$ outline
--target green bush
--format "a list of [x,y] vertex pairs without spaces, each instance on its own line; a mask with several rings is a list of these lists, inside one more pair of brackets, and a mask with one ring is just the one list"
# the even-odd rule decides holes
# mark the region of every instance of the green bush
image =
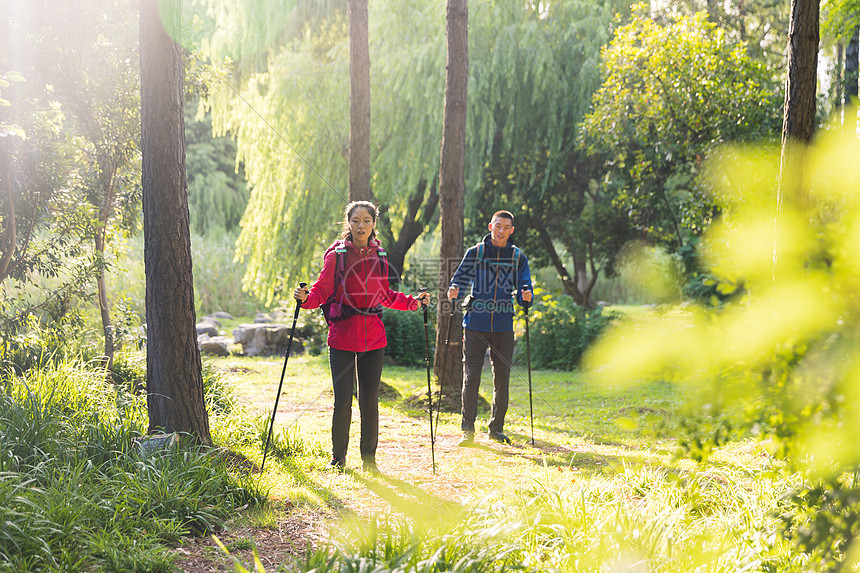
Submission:
[[[386,356],[391,358],[397,365],[404,366],[423,367],[425,363],[425,339],[423,317],[422,310],[410,312],[385,309],[382,316],[388,342],[385,352]],[[435,341],[435,324],[428,324],[428,336]]]
[[[619,319],[622,315],[616,312],[604,312],[602,307],[590,309],[575,304],[571,297],[564,295],[557,296],[545,295],[529,311],[529,331],[532,367],[539,369],[572,370],[579,366],[584,354],[589,347],[613,320]],[[526,343],[521,338],[515,349],[514,362],[521,364],[526,363]],[[518,321],[522,321],[524,326],[524,311],[519,310]]]
[[69,336],[70,332],[78,333],[82,327],[80,316],[72,312],[54,319],[46,315],[44,321],[34,314],[28,314],[21,318],[14,318],[4,315],[0,317],[3,334],[0,338],[0,361],[4,369],[11,369],[20,374],[32,369],[42,368],[62,362],[66,356],[82,349],[78,345],[84,337]]

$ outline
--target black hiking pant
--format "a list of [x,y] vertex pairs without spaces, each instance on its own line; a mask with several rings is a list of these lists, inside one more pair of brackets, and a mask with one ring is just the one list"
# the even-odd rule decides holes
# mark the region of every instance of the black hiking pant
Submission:
[[484,332],[465,328],[464,333],[463,353],[464,377],[462,392],[461,430],[474,432],[477,413],[478,393],[486,349],[489,347],[494,387],[491,414],[488,426],[489,432],[495,434],[503,433],[504,423],[509,401],[509,383],[514,344],[514,331],[502,332]]
[[366,352],[344,351],[330,348],[329,353],[334,395],[334,408],[332,422],[332,453],[334,458],[345,459],[347,451],[352,412],[353,384],[357,371],[358,383],[358,401],[361,423],[360,451],[362,459],[374,459],[378,442],[378,396],[384,357],[384,348]]

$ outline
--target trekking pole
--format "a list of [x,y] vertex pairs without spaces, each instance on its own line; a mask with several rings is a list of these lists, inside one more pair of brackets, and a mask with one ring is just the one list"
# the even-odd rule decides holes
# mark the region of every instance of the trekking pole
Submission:
[[[263,472],[267,455],[269,444],[273,433],[273,429],[278,403],[281,393],[286,369],[298,317],[302,302],[297,299],[294,316],[289,338],[279,385],[274,405],[271,421],[267,435],[264,451],[264,456],[261,465],[261,473]],[[302,288],[306,287],[307,283],[301,281],[298,286]]]
[[[530,351],[529,328],[529,310],[532,301],[526,302],[524,300],[525,316],[525,330],[526,334],[527,356],[528,383],[529,387],[530,422],[531,424],[531,442],[533,448],[534,446],[534,420],[533,411],[532,388],[531,370],[530,361]],[[528,290],[528,286],[524,285],[522,290]]]
[[[449,348],[451,332],[451,328],[455,318],[456,308],[456,299],[448,299],[450,306],[450,313],[446,330],[446,333],[444,349],[442,355],[444,358],[449,352]],[[439,374],[438,379],[440,387],[439,392],[439,398],[437,402],[437,406],[435,427],[438,431],[439,418],[442,407],[443,389],[442,377],[445,373],[442,362],[440,361],[438,372]],[[437,355],[439,354],[437,349]]]
[[[425,342],[425,360],[427,375],[428,397],[429,415],[431,446],[431,460],[433,473],[435,476],[435,439],[433,423],[433,412],[432,391],[429,356],[429,343],[428,320],[428,306],[425,300],[422,300]],[[425,287],[420,289],[422,293],[427,292],[427,288]]]

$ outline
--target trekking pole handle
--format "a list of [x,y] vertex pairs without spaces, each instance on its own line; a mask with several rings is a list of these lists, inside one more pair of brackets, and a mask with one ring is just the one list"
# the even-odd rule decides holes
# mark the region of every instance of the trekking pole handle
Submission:
[[[523,305],[527,313],[533,301],[533,299],[529,301],[527,301],[523,300]],[[529,286],[528,284],[524,284],[520,289],[520,295],[525,291],[530,291],[532,290]]]
[[[450,304],[450,313],[452,316],[456,313],[457,305],[457,298],[451,299],[449,297],[448,301]],[[455,283],[453,283],[449,288],[453,287],[459,290],[459,285]]]
[[[294,313],[294,320],[297,319],[299,312],[301,307],[302,301],[297,300],[296,303],[296,307]],[[299,287],[303,289],[307,286],[307,282],[299,282]]]

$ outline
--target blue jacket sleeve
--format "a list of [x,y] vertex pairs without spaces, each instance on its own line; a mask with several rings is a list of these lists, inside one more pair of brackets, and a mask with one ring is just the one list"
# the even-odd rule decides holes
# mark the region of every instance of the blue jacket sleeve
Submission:
[[449,287],[456,285],[459,287],[458,299],[462,298],[475,279],[475,266],[477,254],[477,247],[471,247],[466,252],[451,280]]
[[[517,297],[518,303],[522,306],[526,306],[526,304],[522,298],[522,291],[526,289],[533,290],[529,268],[528,259],[525,254],[521,253],[520,255],[519,268],[519,275],[517,278]],[[529,306],[535,302],[533,298]]]

